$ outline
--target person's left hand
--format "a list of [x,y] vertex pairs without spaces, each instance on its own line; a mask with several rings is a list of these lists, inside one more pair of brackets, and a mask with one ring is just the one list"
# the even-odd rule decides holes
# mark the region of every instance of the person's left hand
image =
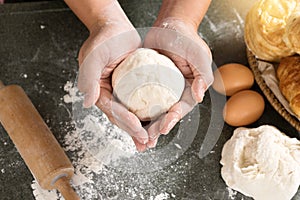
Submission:
[[197,29],[193,25],[180,20],[171,18],[156,23],[146,36],[144,43],[144,47],[154,49],[168,57],[172,60],[182,73],[186,80],[185,89],[179,102],[172,106],[168,112],[160,117],[159,119],[151,123],[148,128],[149,141],[146,145],[150,148],[155,147],[160,134],[168,134],[173,127],[188,113],[197,105],[195,104],[202,102],[205,92],[212,83],[213,81],[213,75],[211,66],[212,60],[211,52],[208,46],[198,34]]

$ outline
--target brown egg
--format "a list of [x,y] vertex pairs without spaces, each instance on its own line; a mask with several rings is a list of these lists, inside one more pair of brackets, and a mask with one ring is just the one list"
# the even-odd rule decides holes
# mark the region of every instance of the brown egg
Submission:
[[231,64],[226,64],[220,67],[216,70],[214,72],[214,81],[212,85],[213,88],[218,92],[222,94],[227,96],[231,96],[235,93],[242,90],[249,89],[251,88],[254,82],[254,77],[252,71],[247,67],[243,65],[235,63],[229,63]]
[[228,101],[226,103],[223,112],[223,116],[226,123],[233,126],[241,126],[248,125],[258,120],[263,113],[265,105],[263,97],[258,93],[254,91],[250,90],[244,90],[237,93],[230,97]]

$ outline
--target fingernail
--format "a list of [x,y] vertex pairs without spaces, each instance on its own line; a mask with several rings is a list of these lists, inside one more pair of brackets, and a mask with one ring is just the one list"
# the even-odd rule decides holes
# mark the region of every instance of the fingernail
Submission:
[[135,138],[137,139],[139,143],[143,144],[147,144],[149,140],[147,139],[149,138]]
[[147,144],[148,149],[149,148],[153,148],[156,147],[158,141],[158,137],[157,139],[149,141]]
[[136,146],[137,151],[142,153],[142,152],[146,151],[147,147],[145,146]]
[[154,140],[158,138],[160,134],[157,134],[159,135],[149,136],[150,141]]

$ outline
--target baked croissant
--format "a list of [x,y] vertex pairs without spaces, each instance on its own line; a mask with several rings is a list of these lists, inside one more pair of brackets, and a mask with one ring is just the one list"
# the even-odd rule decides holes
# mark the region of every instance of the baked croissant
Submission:
[[279,80],[279,87],[282,93],[288,101],[293,112],[299,117],[300,117],[300,57],[298,54],[297,56],[293,56],[282,58],[279,64],[279,66],[277,70],[277,76]]
[[295,52],[290,48],[286,44],[283,39],[286,29],[286,21],[296,8],[298,0],[261,0],[256,2],[247,14],[245,23],[244,34],[245,42],[248,48],[259,58],[268,61],[279,61],[282,57],[286,57],[294,54]]

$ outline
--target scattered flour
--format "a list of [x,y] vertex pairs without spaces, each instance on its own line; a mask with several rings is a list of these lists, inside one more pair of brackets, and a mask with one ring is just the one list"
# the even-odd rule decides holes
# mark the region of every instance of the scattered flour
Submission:
[[64,89],[64,91],[68,92],[68,94],[64,95],[63,99],[64,101],[64,103],[70,103],[80,101],[80,97],[79,97],[76,95],[78,91],[79,90],[75,87],[73,87],[73,83],[69,81],[65,84]]
[[170,198],[170,195],[167,193],[162,193],[160,194],[155,197],[150,198],[150,200],[166,200]]
[[41,30],[45,29],[47,27],[45,25],[41,24],[40,27]]
[[[67,82],[63,88],[67,93],[59,104],[64,104],[66,109],[72,102],[72,121],[65,124],[64,129],[68,130],[62,142],[62,146],[70,158],[75,169],[75,174],[71,181],[74,188],[82,200],[105,199],[140,199],[163,200],[176,196],[163,191],[162,189],[159,190],[152,187],[150,179],[146,178],[142,179],[140,175],[135,177],[129,173],[120,172],[118,168],[114,168],[114,164],[118,163],[120,159],[129,158],[137,153],[133,142],[130,136],[115,126],[111,124],[105,115],[96,108],[91,108],[95,110],[82,109],[82,100],[76,87],[73,87],[73,83]],[[63,200],[63,197],[56,190],[48,191],[42,189],[36,181],[33,181],[31,186],[36,200]],[[145,187],[149,187],[150,194],[146,197],[144,193]],[[80,113],[78,109],[83,110]]]
[[59,193],[58,195],[57,191],[53,190],[51,191],[43,190],[35,180],[32,182],[32,186],[31,186],[33,190],[33,193],[36,199],[39,200],[45,200],[43,199],[47,200],[50,199],[54,200],[59,198]]
[[234,190],[229,187],[226,188],[229,194],[228,193],[229,199],[234,200],[236,197],[237,193],[238,192]]
[[21,72],[20,77],[25,79],[28,78],[28,75],[24,73],[22,73]]

